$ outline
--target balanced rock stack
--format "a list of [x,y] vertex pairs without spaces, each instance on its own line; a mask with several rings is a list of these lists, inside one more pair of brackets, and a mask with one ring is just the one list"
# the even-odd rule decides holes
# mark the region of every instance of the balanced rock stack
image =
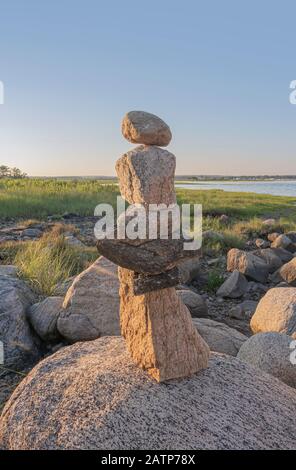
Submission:
[[[196,251],[184,250],[183,239],[173,239],[170,235],[169,239],[120,239],[116,237],[112,240],[106,238],[98,241],[98,249],[100,253],[119,265],[120,293],[120,311],[121,331],[133,360],[159,382],[176,378],[187,377],[208,366],[209,348],[194,327],[188,310],[178,297],[174,287],[178,281],[178,272],[177,265],[183,258],[196,256]],[[125,114],[122,125],[122,132],[125,138],[131,142],[142,144],[125,154],[117,161],[116,168],[122,197],[130,204],[140,204],[147,208],[151,204],[158,204],[172,205],[176,204],[176,196],[174,188],[175,156],[166,150],[157,147],[168,145],[171,139],[171,132],[168,126],[158,117],[142,111],[135,111]]]

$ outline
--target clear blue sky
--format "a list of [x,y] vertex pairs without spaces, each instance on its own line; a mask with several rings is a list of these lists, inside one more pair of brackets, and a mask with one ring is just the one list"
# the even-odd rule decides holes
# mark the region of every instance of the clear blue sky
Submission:
[[292,1],[245,1],[151,0],[147,1],[131,0],[2,0],[0,7],[0,79],[5,84],[5,104],[0,107],[0,163],[18,167],[32,175],[112,175],[116,158],[133,146],[121,137],[120,122],[126,111],[136,109],[146,110],[161,116],[171,127],[174,139],[168,148],[177,155],[177,174],[296,174],[295,142],[296,108],[289,103],[289,84],[296,76],[296,4]]

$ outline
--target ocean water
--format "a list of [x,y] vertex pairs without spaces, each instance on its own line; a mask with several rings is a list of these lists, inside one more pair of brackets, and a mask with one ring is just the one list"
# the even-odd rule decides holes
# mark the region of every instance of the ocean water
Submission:
[[240,192],[251,192],[261,194],[266,194],[282,196],[287,196],[296,197],[296,180],[290,181],[274,180],[276,181],[238,181],[220,182],[218,181],[186,183],[175,183],[176,188],[191,189],[199,190],[216,189],[220,189],[225,191]]

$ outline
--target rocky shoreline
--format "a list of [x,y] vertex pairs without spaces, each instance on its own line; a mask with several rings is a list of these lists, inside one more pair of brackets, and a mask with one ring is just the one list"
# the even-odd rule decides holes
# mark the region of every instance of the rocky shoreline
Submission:
[[[294,445],[296,389],[296,231],[281,230],[275,219],[262,220],[255,235],[246,233],[239,246],[217,251],[214,246],[226,242],[223,231],[204,230],[202,249],[185,255],[182,242],[157,238],[146,242],[116,238],[96,241],[93,230],[96,219],[65,213],[59,222],[50,217],[45,221],[0,221],[0,339],[4,347],[4,365],[0,367],[0,395],[4,401],[22,376],[27,375],[8,400],[0,417],[0,448],[7,449],[248,449],[292,449]],[[117,164],[121,192],[130,204],[176,203],[174,184],[175,156],[155,145],[167,145],[172,137],[168,126],[157,117],[143,112],[132,112],[125,116],[122,129],[126,139],[142,145],[123,155]],[[53,231],[63,221],[62,243],[78,251],[96,245],[101,256],[80,273],[57,284],[50,296],[37,294],[29,283],[21,276],[17,266],[2,262],[6,259],[1,247],[8,243],[37,243]],[[231,227],[229,216],[219,216],[219,224]]]

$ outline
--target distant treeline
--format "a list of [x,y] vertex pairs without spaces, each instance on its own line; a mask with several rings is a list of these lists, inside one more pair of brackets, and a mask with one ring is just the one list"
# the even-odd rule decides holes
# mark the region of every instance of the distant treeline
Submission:
[[0,165],[0,178],[9,178],[18,179],[27,177],[27,174],[23,172],[18,168],[15,167],[11,168],[5,165]]
[[[272,175],[248,176],[244,175],[240,176],[210,175],[176,175],[175,178],[176,181],[257,181],[292,180],[296,180],[296,175]],[[78,180],[87,180],[113,182],[117,182],[117,176],[104,176],[92,175],[90,176],[45,176],[31,177],[36,180],[38,179],[47,180],[62,180],[68,181]]]

